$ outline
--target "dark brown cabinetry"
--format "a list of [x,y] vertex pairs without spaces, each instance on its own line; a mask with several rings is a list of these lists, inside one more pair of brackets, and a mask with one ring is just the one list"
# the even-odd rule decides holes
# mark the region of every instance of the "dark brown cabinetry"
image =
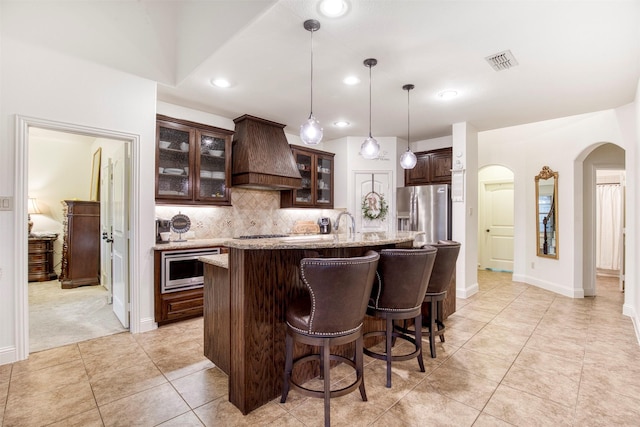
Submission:
[[440,149],[421,152],[416,152],[417,164],[413,169],[405,170],[405,186],[433,184],[451,183],[452,155],[452,148],[444,148]]
[[28,282],[54,280],[58,277],[54,270],[54,263],[53,259],[54,251],[54,243],[57,239],[57,234],[53,236],[41,237],[29,237],[28,242]]
[[62,202],[64,219],[63,224],[64,236],[62,254],[62,267],[60,276],[61,288],[66,289],[86,285],[99,285],[100,245],[100,203],[95,201],[76,201],[66,200]]
[[323,208],[332,209],[334,204],[334,158],[336,154],[297,146],[291,146],[296,164],[302,178],[302,188],[294,190],[281,191],[281,208],[296,207]]
[[[154,250],[154,309],[155,321],[160,325],[162,325],[181,320],[202,316],[204,304],[204,293],[202,287],[198,288],[164,293],[162,291],[162,250]],[[202,249],[215,249],[210,247],[191,247],[187,250]],[[220,253],[228,253],[228,248],[220,248]]]
[[185,204],[230,205],[229,185],[231,176],[231,141],[232,131],[158,115],[156,130],[156,202],[160,204]]

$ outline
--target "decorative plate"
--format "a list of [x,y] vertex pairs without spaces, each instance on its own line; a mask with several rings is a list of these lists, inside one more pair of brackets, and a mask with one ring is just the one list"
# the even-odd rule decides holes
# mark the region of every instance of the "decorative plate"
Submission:
[[185,233],[190,229],[190,221],[189,217],[180,213],[172,217],[171,222],[171,227],[172,231],[180,234]]

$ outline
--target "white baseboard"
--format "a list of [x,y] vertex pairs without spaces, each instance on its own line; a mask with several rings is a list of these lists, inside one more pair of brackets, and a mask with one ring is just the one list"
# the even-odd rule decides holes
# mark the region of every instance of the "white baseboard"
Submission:
[[638,318],[638,314],[632,306],[624,303],[623,308],[623,314],[630,317],[634,326],[635,331],[637,340],[640,345],[640,319]]
[[146,332],[157,329],[158,327],[157,323],[155,322],[154,318],[149,317],[147,318],[140,319],[137,330],[135,333],[141,333]]
[[584,298],[585,294],[584,289],[580,288],[567,288],[554,283],[527,276],[521,276],[518,281],[519,281],[565,296],[571,298]]
[[460,289],[456,288],[456,297],[459,298],[465,299],[477,293],[478,293],[479,289],[478,283],[475,283],[463,289]]
[[6,365],[4,364],[14,363],[17,359],[17,355],[16,348],[14,347],[3,347],[5,348],[0,348],[0,365]]

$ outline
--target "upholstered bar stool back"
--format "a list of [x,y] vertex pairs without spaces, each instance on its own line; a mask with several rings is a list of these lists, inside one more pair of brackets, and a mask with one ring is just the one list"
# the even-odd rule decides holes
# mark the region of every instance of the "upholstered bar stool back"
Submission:
[[[310,295],[295,300],[289,303],[286,314],[287,331],[286,336],[286,352],[284,382],[281,403],[285,402],[290,389],[294,389],[305,395],[324,398],[325,426],[330,425],[330,413],[329,398],[339,397],[359,388],[363,401],[367,401],[363,373],[363,359],[362,326],[374,279],[379,256],[375,251],[369,251],[363,257],[341,258],[305,258],[300,263],[301,278]],[[291,379],[294,365],[305,363],[318,359],[325,389],[320,391],[307,388]],[[330,364],[331,360],[343,362],[354,368],[356,372],[356,380],[351,384],[338,390],[330,390]],[[320,347],[319,353],[307,355],[293,360],[294,342]],[[355,353],[352,359],[339,355],[330,353],[330,347],[347,344],[355,341]]]
[[[377,280],[374,285],[367,310],[368,315],[386,319],[386,329],[382,331],[375,331],[365,334],[365,338],[376,336],[385,336],[385,353],[379,352],[369,348],[365,349],[364,353],[372,357],[387,361],[387,387],[391,387],[391,364],[393,360],[408,360],[417,357],[420,370],[424,373],[421,338],[420,332],[422,319],[421,308],[430,278],[436,254],[436,248],[424,247],[420,249],[386,249],[381,251],[377,274]],[[417,334],[415,338],[394,328],[394,320],[413,319],[416,325]],[[392,348],[396,337],[414,343],[414,350],[410,353],[398,355],[392,355]]]
[[443,303],[454,274],[461,243],[448,240],[442,240],[437,243],[430,243],[429,246],[437,248],[437,253],[433,269],[425,295],[424,302],[427,303],[429,309],[428,316],[428,321],[430,350],[432,358],[436,357],[435,337],[439,336],[441,342],[445,342],[444,334],[445,328],[443,321],[444,316]]

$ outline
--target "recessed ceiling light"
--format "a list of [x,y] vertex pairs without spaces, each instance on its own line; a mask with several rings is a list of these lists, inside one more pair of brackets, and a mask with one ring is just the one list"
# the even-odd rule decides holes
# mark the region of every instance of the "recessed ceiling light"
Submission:
[[458,92],[454,90],[444,90],[438,94],[439,97],[444,100],[447,100],[455,98],[458,94]]
[[341,127],[339,128],[347,127],[351,124],[350,123],[346,121],[338,121],[334,122],[334,124],[336,127]]
[[231,86],[231,84],[228,80],[221,78],[217,78],[219,79],[213,79],[211,80],[211,84],[217,87],[223,88],[227,88]]
[[322,0],[319,4],[319,11],[325,16],[332,18],[340,17],[347,13],[349,7],[348,3],[344,0]]
[[359,83],[360,83],[360,79],[358,77],[354,76],[347,76],[343,81],[344,84],[351,85],[355,85]]

